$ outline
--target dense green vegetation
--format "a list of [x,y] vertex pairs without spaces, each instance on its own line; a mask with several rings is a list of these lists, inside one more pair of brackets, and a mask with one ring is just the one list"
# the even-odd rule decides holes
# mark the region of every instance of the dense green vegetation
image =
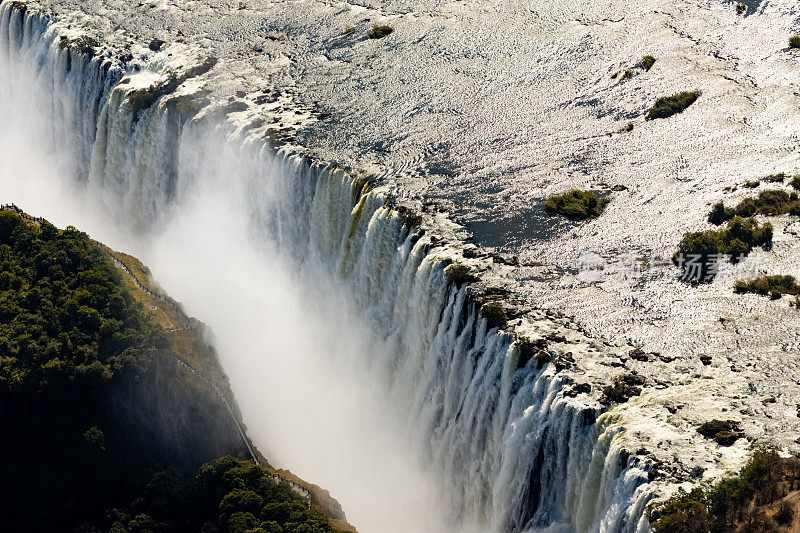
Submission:
[[651,120],[661,118],[667,118],[683,111],[695,102],[701,95],[701,91],[685,91],[671,96],[659,98],[647,114],[645,120]]
[[715,225],[719,225],[731,219],[735,216],[735,209],[726,207],[723,202],[719,202],[714,204],[708,216],[708,221]]
[[392,33],[395,29],[391,26],[385,25],[374,25],[368,32],[367,34],[370,39],[377,39],[385,37]]
[[203,465],[194,477],[174,471],[165,471],[155,474],[140,493],[127,507],[115,508],[106,513],[101,530],[112,532],[135,532],[272,533],[330,533],[332,529],[326,517],[316,510],[310,509],[307,500],[293,491],[287,482],[275,480],[271,474],[258,465],[226,456]]
[[789,38],[789,47],[792,48],[796,49],[800,48],[800,35],[794,35]]
[[99,247],[93,245],[86,235],[70,227],[60,233],[49,223],[43,223],[40,229],[26,223],[17,215],[3,210],[0,214],[0,333],[0,397],[9,402],[30,405],[54,396],[96,388],[110,382],[116,376],[145,365],[159,351],[168,348],[168,341],[161,331],[147,321],[134,300],[121,285],[118,273],[108,263]]
[[604,198],[600,198],[593,192],[584,190],[574,189],[560,195],[555,195],[549,198],[545,202],[545,209],[548,214],[553,215],[561,215],[573,220],[582,220],[599,216],[611,200]]
[[753,218],[743,218],[739,216],[735,216],[728,222],[727,227],[714,230],[686,233],[678,245],[678,250],[673,256],[673,262],[682,268],[684,280],[695,282],[708,282],[716,275],[716,269],[721,256],[729,256],[734,262],[746,255],[756,246],[766,247],[772,243],[773,227],[768,222],[761,225]]
[[[0,211],[0,422],[4,432],[0,444],[0,464],[5,482],[0,485],[0,531],[152,532],[253,531],[317,532],[331,529],[320,516],[307,510],[307,502],[267,479],[260,468],[241,464],[228,457],[203,468],[193,482],[190,477],[200,464],[242,449],[244,445],[224,404],[208,387],[178,366],[171,338],[145,314],[141,304],[136,301],[102,247],[71,226],[62,232],[43,220],[38,226],[10,211]],[[256,492],[259,504],[246,515],[238,496],[254,497],[234,490]]]
[[649,71],[654,65],[656,61],[655,57],[651,55],[646,55],[642,58],[641,63],[642,61],[642,67],[643,67],[645,71]]
[[800,216],[800,198],[796,192],[788,192],[778,189],[760,191],[758,196],[744,199],[737,205],[732,208],[727,207],[721,202],[714,205],[708,217],[709,222],[718,225],[732,219],[736,216],[745,217],[751,217],[755,215],[775,216],[785,214]]
[[17,482],[4,484],[0,490],[5,512],[0,513],[0,531],[67,531],[96,520],[114,502],[125,499],[155,471],[168,466],[195,468],[201,462],[237,449],[241,442],[218,400],[180,380],[167,335],[146,318],[140,306],[123,286],[118,273],[97,244],[72,227],[61,232],[45,221],[38,228],[10,211],[0,211],[0,423],[5,430],[0,446],[4,476]]
[[769,295],[773,299],[779,299],[783,294],[796,295],[800,295],[800,286],[794,276],[788,275],[762,275],[757,278],[750,280],[740,280],[735,283],[734,288],[735,292],[740,293],[754,293],[765,296]]
[[789,525],[794,521],[794,507],[787,501],[779,501],[791,491],[797,490],[800,486],[800,461],[795,458],[781,458],[775,451],[759,449],[753,453],[748,463],[737,475],[723,479],[710,486],[696,488],[688,493],[682,490],[652,511],[650,519],[655,533],[720,533],[733,531],[752,532],[763,532],[777,531],[776,524]]

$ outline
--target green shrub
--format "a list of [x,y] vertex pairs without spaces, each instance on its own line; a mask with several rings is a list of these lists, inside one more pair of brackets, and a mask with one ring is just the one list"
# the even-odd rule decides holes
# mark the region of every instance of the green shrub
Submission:
[[740,280],[735,283],[734,287],[735,293],[753,293],[765,296],[769,295],[775,299],[785,294],[794,295],[800,295],[800,285],[794,277],[790,275],[762,275],[757,278],[749,280]]
[[722,237],[722,241],[725,246],[722,251],[724,253],[734,253],[735,251],[731,249],[734,242],[738,240],[747,246],[746,255],[753,247],[760,246],[764,247],[771,244],[773,235],[773,226],[769,223],[765,223],[761,225],[753,218],[744,218],[737,216],[728,223],[726,231]]
[[385,25],[373,25],[371,29],[368,31],[367,36],[371,39],[377,39],[385,37],[392,33],[395,29],[391,26]]
[[735,8],[737,15],[742,15],[746,13],[747,9],[747,5],[741,2],[737,2]]
[[790,194],[782,190],[767,190],[761,192],[757,197],[744,199],[736,206],[735,211],[737,215],[746,217],[758,214],[772,216],[788,213],[794,205],[799,204],[797,193]]
[[719,202],[714,204],[711,211],[708,216],[708,221],[715,225],[719,225],[734,217],[735,213],[734,209],[725,207],[723,202]]
[[683,489],[654,511],[651,516],[651,524],[655,533],[705,533],[710,531],[710,523],[711,519],[705,501],[705,493],[698,488],[687,494]]
[[691,105],[703,94],[699,91],[682,92],[671,96],[659,98],[654,105],[649,111],[646,116],[646,120],[651,120],[661,118],[667,118],[683,111]]
[[651,55],[646,55],[641,59],[642,65],[645,71],[649,71],[654,65],[656,61],[655,57]]
[[731,431],[721,431],[714,436],[714,440],[721,446],[730,446],[734,444],[740,437],[741,439],[741,434]]
[[775,189],[761,191],[757,197],[745,198],[734,208],[727,208],[721,202],[714,205],[708,217],[708,221],[718,225],[736,216],[745,217],[751,217],[755,215],[775,216],[785,214],[794,214],[800,211],[800,198],[796,192],[789,193],[783,190]]
[[795,49],[796,49],[800,48],[800,35],[794,35],[789,38],[789,47]]
[[92,452],[96,454],[104,452],[106,450],[105,445],[105,437],[102,431],[97,426],[91,426],[82,436],[85,444]]
[[800,190],[800,175],[795,175],[792,179],[790,183],[791,186],[795,189]]
[[761,225],[753,218],[744,218],[736,216],[728,222],[727,228],[687,233],[679,243],[677,252],[673,256],[673,262],[682,268],[682,279],[697,283],[710,281],[716,274],[716,269],[722,256],[729,255],[732,261],[738,261],[741,257],[746,255],[756,246],[766,247],[772,242],[773,228],[768,222]]
[[545,201],[545,209],[548,214],[553,215],[561,215],[574,220],[582,220],[599,216],[610,201],[608,198],[600,198],[593,192],[584,190],[574,189],[564,194],[552,196]]
[[778,174],[773,174],[765,177],[760,180],[764,182],[777,183],[783,183],[786,177],[786,173],[776,173]]
[[[744,468],[736,475],[722,479],[710,486],[698,487],[688,493],[683,490],[653,509],[649,517],[655,533],[702,533],[732,531],[771,531],[774,526],[758,506],[772,503],[795,489],[795,479],[800,469],[800,462],[795,458],[781,458],[774,450],[756,449]],[[744,530],[738,526],[748,523],[752,526]]]

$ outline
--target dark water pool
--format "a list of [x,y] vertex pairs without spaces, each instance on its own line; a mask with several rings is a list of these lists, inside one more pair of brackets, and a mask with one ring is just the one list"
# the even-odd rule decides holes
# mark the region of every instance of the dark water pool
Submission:
[[466,222],[465,226],[472,234],[472,241],[482,246],[494,247],[503,251],[517,251],[524,242],[549,240],[570,227],[572,223],[557,217],[547,215],[542,204],[538,203],[530,208],[515,213],[486,219]]

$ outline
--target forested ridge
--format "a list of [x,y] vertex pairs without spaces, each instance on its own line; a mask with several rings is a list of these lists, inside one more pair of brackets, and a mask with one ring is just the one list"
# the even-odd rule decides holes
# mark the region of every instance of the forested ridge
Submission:
[[71,227],[61,231],[45,221],[35,224],[10,211],[0,211],[0,422],[4,432],[0,444],[0,531],[153,532],[331,532],[327,517],[309,508],[308,501],[260,466],[227,455],[242,452],[243,442],[220,400],[179,370],[169,336],[151,320],[129,291],[106,251],[85,234]]
[[0,345],[1,360],[0,379],[4,400],[17,403],[23,411],[45,402],[54,395],[63,401],[64,394],[92,392],[118,375],[148,364],[160,350],[166,350],[169,345],[165,335],[145,318],[138,305],[121,283],[119,274],[109,263],[99,247],[92,244],[86,235],[70,227],[60,233],[49,223],[43,222],[40,228],[26,223],[14,213],[3,211],[0,215]]

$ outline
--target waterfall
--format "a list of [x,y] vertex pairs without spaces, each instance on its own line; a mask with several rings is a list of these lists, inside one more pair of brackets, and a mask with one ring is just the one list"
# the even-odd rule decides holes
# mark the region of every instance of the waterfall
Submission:
[[258,239],[262,254],[278,257],[298,285],[308,289],[307,301],[321,292],[336,293],[343,313],[359,322],[360,365],[385,402],[391,418],[402,430],[417,461],[438,481],[435,490],[454,532],[471,524],[483,531],[523,531],[628,532],[649,530],[644,507],[653,496],[644,469],[623,448],[624,423],[617,412],[601,413],[562,393],[565,385],[552,363],[538,369],[536,359],[519,366],[520,352],[512,334],[490,327],[467,287],[448,283],[443,269],[459,254],[456,246],[435,241],[430,232],[408,224],[384,193],[342,171],[313,163],[289,151],[277,151],[224,122],[216,122],[202,114],[181,114],[173,93],[163,94],[141,110],[132,104],[137,91],[147,90],[160,80],[156,66],[126,67],[111,58],[82,53],[64,45],[64,28],[50,18],[5,2],[0,7],[0,100],[4,106],[26,107],[47,117],[46,127],[23,133],[39,140],[60,174],[75,182],[113,217],[139,232],[151,232],[209,186],[219,193],[220,209],[224,209],[226,190],[236,190],[246,212],[248,236]]

